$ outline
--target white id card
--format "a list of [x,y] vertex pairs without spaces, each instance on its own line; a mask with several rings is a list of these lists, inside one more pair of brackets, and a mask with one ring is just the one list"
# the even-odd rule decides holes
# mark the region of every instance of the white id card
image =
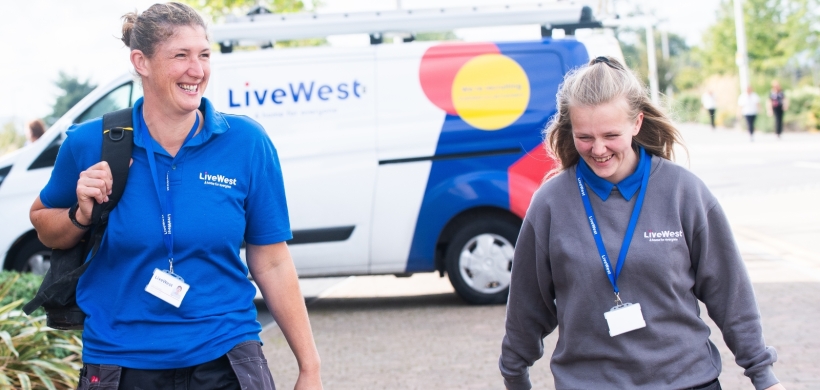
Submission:
[[627,303],[612,308],[609,312],[603,313],[606,319],[609,327],[609,334],[612,337],[638,329],[645,327],[647,326],[642,315],[640,304],[635,304]]
[[182,300],[189,289],[189,285],[185,283],[182,279],[165,271],[155,269],[149,283],[145,288],[145,291],[174,306],[178,308],[181,304]]

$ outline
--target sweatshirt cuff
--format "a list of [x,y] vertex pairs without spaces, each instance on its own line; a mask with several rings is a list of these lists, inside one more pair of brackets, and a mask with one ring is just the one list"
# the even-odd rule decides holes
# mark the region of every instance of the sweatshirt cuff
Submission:
[[750,377],[751,380],[756,390],[763,390],[776,384],[781,382],[776,378],[773,369],[772,365],[765,367]]
[[523,373],[525,374],[519,376],[513,377],[504,377],[504,383],[507,390],[530,390],[532,387],[529,377],[528,373]]

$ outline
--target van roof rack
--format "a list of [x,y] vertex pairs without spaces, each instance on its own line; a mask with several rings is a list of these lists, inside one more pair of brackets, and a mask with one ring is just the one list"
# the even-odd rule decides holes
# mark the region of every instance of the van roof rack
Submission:
[[306,13],[282,14],[256,13],[239,17],[231,17],[223,24],[211,27],[211,36],[215,41],[229,45],[239,40],[257,40],[261,41],[305,39],[345,34],[370,34],[372,43],[380,43],[381,39],[374,40],[373,37],[380,37],[387,33],[406,33],[447,31],[458,28],[483,27],[528,24],[542,25],[542,36],[551,36],[551,29],[563,29],[570,35],[578,28],[593,28],[602,27],[600,21],[595,21],[590,7],[562,1],[524,5],[419,9],[328,14]]

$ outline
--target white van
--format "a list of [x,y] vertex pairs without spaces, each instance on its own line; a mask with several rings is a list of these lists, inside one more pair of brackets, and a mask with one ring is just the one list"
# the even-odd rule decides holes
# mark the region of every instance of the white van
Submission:
[[[213,56],[211,78],[206,95],[221,112],[249,116],[265,126],[280,156],[294,238],[289,243],[300,277],[383,274],[407,275],[418,272],[446,272],[458,293],[470,303],[505,302],[515,241],[531,196],[553,164],[543,151],[541,131],[555,111],[555,95],[565,73],[600,52],[621,54],[614,38],[599,36],[587,45],[573,37],[522,42],[437,43],[427,42],[347,48],[324,47],[238,52]],[[0,160],[0,246],[5,268],[43,273],[48,265],[49,250],[39,242],[28,218],[30,205],[49,178],[59,147],[69,126],[133,104],[142,91],[127,73],[93,91],[47,131],[40,141]]]

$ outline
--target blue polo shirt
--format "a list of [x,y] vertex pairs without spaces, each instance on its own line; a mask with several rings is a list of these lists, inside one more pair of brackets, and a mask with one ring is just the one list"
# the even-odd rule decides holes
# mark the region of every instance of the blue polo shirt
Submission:
[[[259,339],[260,326],[254,304],[255,288],[247,278],[248,269],[239,256],[241,241],[257,245],[278,243],[292,238],[280,166],[275,148],[262,127],[248,117],[220,114],[205,97],[199,109],[204,113],[204,125],[201,131],[184,146],[187,150],[180,161],[175,161],[157,144],[153,143],[159,177],[169,171],[174,214],[174,271],[191,286],[179,309],[144,291],[155,268],[168,269],[168,258],[163,239],[160,205],[147,159],[145,142],[155,142],[146,131],[134,133],[133,161],[123,197],[110,215],[109,224],[98,253],[80,280],[77,290],[77,303],[87,315],[83,337],[83,362],[95,364],[110,364],[139,369],[165,369],[186,367],[210,361],[223,355],[239,342]],[[67,208],[76,202],[76,184],[80,173],[101,159],[102,122],[99,118],[71,127],[60,150],[51,178],[40,194],[43,204],[50,208]],[[137,125],[142,109],[142,98],[133,106],[133,121]]]
[[596,175],[583,159],[579,159],[578,169],[587,186],[600,198],[605,202],[608,198],[615,186],[623,197],[628,201],[637,193],[640,188],[642,181],[645,164],[651,164],[651,156],[643,147],[639,147],[638,155],[639,161],[635,171],[618,183],[614,184]]

